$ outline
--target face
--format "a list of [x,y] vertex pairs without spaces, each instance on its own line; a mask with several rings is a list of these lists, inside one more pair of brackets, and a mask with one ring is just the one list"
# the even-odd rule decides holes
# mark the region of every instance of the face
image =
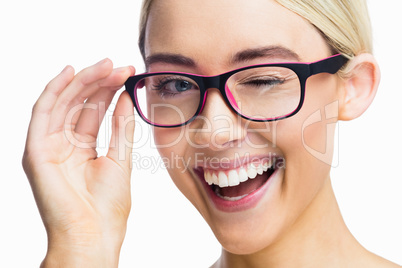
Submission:
[[[240,117],[227,105],[218,89],[209,87],[206,101],[201,114],[196,120],[181,128],[153,128],[155,142],[162,157],[172,160],[168,163],[168,171],[175,184],[203,216],[224,248],[232,253],[241,254],[255,253],[285,238],[298,223],[311,214],[313,204],[320,204],[320,199],[327,190],[333,146],[333,124],[336,120],[339,80],[338,75],[320,74],[309,78],[306,85],[306,94],[303,108],[295,115],[286,119],[270,123],[249,121]],[[216,75],[249,65],[279,62],[312,62],[331,56],[330,49],[318,31],[302,18],[273,1],[267,0],[244,1],[240,0],[225,1],[207,0],[155,0],[152,6],[147,26],[145,52],[148,59],[157,54],[179,55],[181,59],[166,57],[151,61],[147,67],[149,72],[177,71],[208,76]],[[212,181],[221,185],[209,185],[206,181]],[[229,187],[225,182],[238,185]],[[233,60],[236,55],[246,55]],[[255,102],[260,108],[262,101]]]

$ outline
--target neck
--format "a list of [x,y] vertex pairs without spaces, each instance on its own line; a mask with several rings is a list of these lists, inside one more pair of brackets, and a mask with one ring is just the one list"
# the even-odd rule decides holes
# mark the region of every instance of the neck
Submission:
[[361,256],[366,252],[351,234],[344,222],[339,209],[332,187],[330,179],[328,177],[321,191],[298,219],[288,230],[281,239],[259,252],[248,255],[235,255],[223,250],[221,258],[216,264],[217,267],[268,267],[272,268],[277,267],[349,267],[352,263],[356,263],[356,257]]

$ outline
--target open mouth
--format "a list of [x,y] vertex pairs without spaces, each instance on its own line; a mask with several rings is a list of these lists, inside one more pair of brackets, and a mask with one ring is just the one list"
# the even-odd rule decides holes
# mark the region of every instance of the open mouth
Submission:
[[269,160],[265,159],[260,161],[255,161],[234,169],[227,169],[221,170],[206,168],[199,168],[195,171],[199,174],[199,176],[205,180],[206,187],[210,188],[212,193],[217,197],[222,200],[234,202],[244,199],[251,195],[265,185],[274,173],[278,166],[282,159],[275,159]]

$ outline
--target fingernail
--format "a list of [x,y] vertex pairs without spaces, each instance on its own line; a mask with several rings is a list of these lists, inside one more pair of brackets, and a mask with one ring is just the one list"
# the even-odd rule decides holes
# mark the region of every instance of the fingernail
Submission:
[[136,71],[134,66],[128,66],[130,70],[131,74],[132,77],[134,75]]
[[68,65],[64,67],[64,69],[59,73],[63,73],[72,66]]
[[135,68],[132,66],[128,66],[126,67],[120,67],[115,69],[114,72],[119,73],[127,73],[127,70],[130,74],[130,76],[131,76],[135,74]]
[[107,61],[108,61],[108,58],[106,58],[102,60],[95,64],[97,65],[101,65]]

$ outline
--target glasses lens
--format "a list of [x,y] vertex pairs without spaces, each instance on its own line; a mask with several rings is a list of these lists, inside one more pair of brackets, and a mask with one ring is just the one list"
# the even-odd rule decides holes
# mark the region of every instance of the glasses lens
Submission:
[[301,99],[301,88],[299,79],[295,72],[290,69],[282,67],[258,67],[237,72],[228,79],[226,87],[226,92],[233,107],[241,114],[252,119],[273,119],[289,115],[297,109]]
[[200,91],[197,83],[188,77],[175,74],[159,74],[157,75],[149,76],[141,80],[137,83],[135,92],[138,106],[144,118],[153,124],[167,126],[181,124],[187,121],[194,116],[199,105],[200,97]]

